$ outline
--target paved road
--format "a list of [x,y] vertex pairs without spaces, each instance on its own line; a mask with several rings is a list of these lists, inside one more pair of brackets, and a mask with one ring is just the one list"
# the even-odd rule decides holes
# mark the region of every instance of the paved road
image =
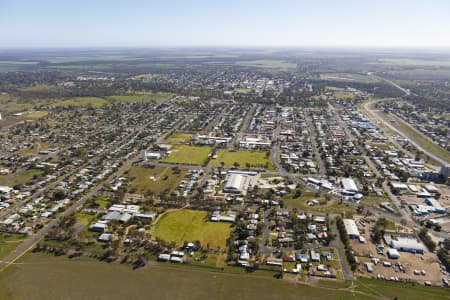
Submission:
[[[137,155],[129,159],[117,170],[109,176],[106,180],[102,181],[64,211],[52,220],[36,233],[30,236],[12,252],[2,261],[0,263],[1,270],[8,266],[33,247],[37,243],[53,228],[58,225],[61,219],[72,214],[84,205],[87,200],[91,198],[96,194],[108,183],[112,182],[116,178],[120,176],[131,167],[133,163],[140,160],[142,154],[138,153]],[[171,129],[157,139],[159,143],[171,134],[189,118],[189,116],[179,122]],[[151,121],[140,127],[133,135],[136,137],[142,132]]]
[[[78,200],[67,209],[63,212],[55,219],[51,221],[47,224],[39,231],[28,238],[0,263],[0,267],[7,266],[12,263],[18,258],[33,247],[37,243],[53,228],[59,224],[61,219],[72,214],[84,205],[87,200],[91,198],[96,194],[103,188],[105,184],[111,182],[115,178],[119,176],[129,169],[131,165],[133,160],[130,160],[125,163],[115,172],[108,177],[109,178],[96,186]],[[136,156],[140,158],[140,155]]]
[[373,102],[367,102],[363,104],[363,109],[367,112],[369,113],[382,123],[384,126],[395,132],[404,138],[408,140],[411,144],[424,153],[436,161],[443,165],[445,165],[450,164],[450,162],[447,161],[439,157],[432,153],[427,149],[418,144],[408,136],[394,126],[380,114],[377,111],[370,108],[370,104]]
[[242,139],[248,128],[251,120],[254,115],[255,111],[258,106],[257,104],[253,104],[252,106],[247,112],[246,116],[245,116],[240,128],[238,132],[230,142],[228,148],[230,149],[234,149],[238,148],[240,140]]
[[332,231],[337,234],[335,238],[329,245],[337,249],[339,255],[339,259],[343,273],[344,279],[347,280],[353,280],[353,274],[351,270],[345,261],[347,259],[345,253],[345,249],[344,251],[343,246],[340,240],[339,234],[336,223],[335,221],[332,226]]
[[259,252],[263,254],[270,254],[274,252],[271,248],[268,247],[268,245],[270,234],[270,223],[269,216],[271,209],[267,207],[264,211],[263,217],[264,227],[262,235],[262,237],[259,248]]
[[305,118],[309,128],[310,138],[311,143],[313,150],[314,151],[317,163],[318,163],[319,173],[321,176],[325,176],[327,173],[325,164],[319,152],[317,144],[317,134],[315,126],[311,117],[311,116],[305,114]]
[[[413,140],[398,129],[392,125],[379,114],[374,111],[376,110],[369,109],[368,104],[372,102],[368,102],[363,105],[365,110],[369,111],[373,115],[377,117],[385,126],[407,139],[418,149],[441,164],[443,165],[450,164],[450,162],[443,159],[419,145]],[[375,77],[388,83],[400,90],[404,93],[404,96],[408,96],[412,94],[409,90],[404,88],[392,81],[388,79],[384,78],[380,76],[375,76]],[[423,133],[417,132],[419,135]]]
[[374,77],[381,80],[386,82],[390,84],[398,89],[404,93],[404,96],[408,96],[412,94],[411,93],[409,89],[402,88],[401,86],[390,80],[380,76],[375,75],[371,75]]

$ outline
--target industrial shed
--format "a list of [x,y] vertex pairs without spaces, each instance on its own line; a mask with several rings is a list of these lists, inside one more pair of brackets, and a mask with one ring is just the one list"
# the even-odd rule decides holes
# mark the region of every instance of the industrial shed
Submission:
[[423,245],[414,238],[410,237],[406,237],[398,236],[394,237],[390,235],[385,235],[384,238],[385,242],[393,249],[404,252],[417,253],[423,254],[424,253],[424,249]]
[[246,195],[249,188],[253,188],[257,181],[259,177],[257,173],[253,172],[235,171],[230,171],[227,176],[223,190],[224,193],[229,193],[241,195]]
[[358,189],[354,180],[350,178],[342,178],[341,182],[342,192],[343,195],[354,196],[357,192],[358,194]]
[[352,219],[344,219],[343,221],[349,238],[354,239],[359,239],[360,235],[360,234],[355,221]]

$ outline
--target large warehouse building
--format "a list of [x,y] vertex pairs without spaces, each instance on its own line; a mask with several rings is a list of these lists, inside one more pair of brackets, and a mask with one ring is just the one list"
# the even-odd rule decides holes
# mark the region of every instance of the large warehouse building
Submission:
[[399,251],[406,252],[423,254],[424,252],[424,246],[414,238],[410,237],[394,236],[387,234],[385,234],[384,237],[386,244],[390,246],[390,247]]
[[355,221],[352,219],[345,219],[343,220],[345,227],[345,228],[350,239],[358,239],[360,238],[360,234]]
[[259,174],[255,172],[239,171],[229,171],[227,176],[223,190],[224,193],[228,193],[240,195],[246,195],[248,190],[249,189],[254,187],[259,177]]
[[342,178],[341,183],[342,190],[342,194],[348,196],[354,196],[357,192],[358,194],[358,189],[353,179],[349,178]]

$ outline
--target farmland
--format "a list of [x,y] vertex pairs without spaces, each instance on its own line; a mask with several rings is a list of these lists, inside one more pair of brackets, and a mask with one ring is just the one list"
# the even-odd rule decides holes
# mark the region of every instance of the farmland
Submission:
[[254,60],[250,61],[240,61],[236,63],[241,66],[252,67],[267,69],[274,70],[284,71],[295,70],[296,66],[296,64],[294,63],[290,63],[285,61],[277,60]]
[[147,92],[137,93],[129,95],[123,95],[111,96],[107,98],[110,99],[114,102],[148,102],[153,101],[157,103],[162,103],[166,101],[171,98],[173,94],[165,92],[155,92],[149,91]]
[[351,82],[374,83],[379,81],[376,77],[360,74],[339,73],[329,73],[325,74],[321,74],[320,79],[324,80],[338,81]]
[[12,72],[24,69],[31,66],[31,67],[37,64],[39,62],[29,61],[0,61],[0,72]]
[[216,223],[207,221],[208,213],[203,211],[183,210],[169,212],[162,216],[156,225],[154,232],[154,236],[169,242],[173,241],[177,243],[177,245],[182,246],[185,241],[192,241],[199,240],[201,244],[205,247],[208,245],[212,248],[220,247],[223,250],[226,246],[226,241],[231,231],[230,225],[225,223]]
[[384,59],[380,59],[377,63],[389,65],[410,66],[441,66],[439,67],[446,66],[450,66],[450,60],[438,60],[428,59],[430,60],[421,59],[393,58],[386,58]]
[[175,145],[172,149],[172,153],[163,161],[170,163],[186,164],[199,165],[204,165],[208,161],[208,157],[212,150],[210,147],[202,147],[183,145]]
[[[389,299],[402,296],[406,299],[448,299],[448,294],[446,290],[408,284],[387,282],[361,278],[355,286],[345,283],[337,283],[329,284],[329,281],[320,281],[318,286],[301,285],[254,274],[231,274],[191,268],[185,268],[156,264],[148,268],[134,270],[130,267],[125,265],[100,263],[86,258],[70,259],[42,254],[27,254],[15,265],[0,273],[0,281],[2,285],[0,292],[0,299],[49,299],[53,298],[68,299],[91,299],[93,294],[98,299],[121,299],[125,298],[139,299],[146,298],[150,294],[157,299],[185,299],[187,294],[194,299],[213,297],[217,299],[230,299],[230,297],[239,297],[239,299],[272,299],[277,296],[286,299],[379,299],[385,297]],[[42,272],[42,266],[46,266],[45,273]],[[175,281],[176,289],[172,288]]]

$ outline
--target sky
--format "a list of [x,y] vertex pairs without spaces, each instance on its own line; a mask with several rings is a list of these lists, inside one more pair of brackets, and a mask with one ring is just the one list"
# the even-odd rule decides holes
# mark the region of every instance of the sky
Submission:
[[258,0],[146,0],[0,0],[0,48],[104,47],[212,46],[288,46],[351,47],[439,47],[450,48],[450,0],[442,0]]

